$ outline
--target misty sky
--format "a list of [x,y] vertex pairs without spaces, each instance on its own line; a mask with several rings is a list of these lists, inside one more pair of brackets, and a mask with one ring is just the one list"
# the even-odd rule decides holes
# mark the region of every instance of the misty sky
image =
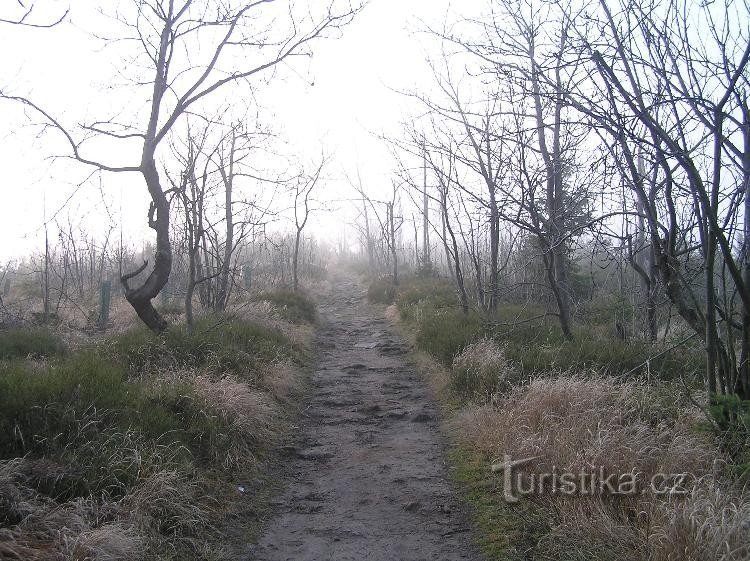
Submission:
[[[389,189],[393,166],[379,133],[398,134],[400,123],[418,110],[394,90],[429,89],[432,79],[425,57],[436,52],[436,44],[419,31],[424,22],[439,26],[448,13],[457,13],[447,0],[373,0],[354,22],[343,30],[342,37],[313,43],[314,58],[284,66],[270,85],[256,90],[261,120],[268,122],[289,142],[287,149],[304,161],[313,161],[324,151],[332,157],[324,196],[337,211],[318,218],[312,228],[332,239],[338,238],[340,225],[353,217],[353,210],[341,200],[353,196],[342,177],[360,167],[363,182],[371,193]],[[122,222],[125,240],[136,245],[152,236],[144,221],[148,200],[143,182],[138,174],[120,175],[105,174],[87,181],[91,168],[51,157],[68,153],[60,135],[50,131],[41,135],[40,119],[7,102],[0,103],[0,166],[3,170],[3,203],[0,207],[0,227],[3,243],[0,247],[0,260],[22,256],[42,248],[44,220],[80,225],[89,233],[100,236],[112,224]],[[69,126],[131,103],[126,88],[117,88],[129,71],[120,67],[128,47],[117,44],[106,46],[91,33],[101,34],[103,18],[91,7],[74,2],[67,22],[52,30],[0,27],[0,87],[7,92],[31,97]],[[101,158],[138,158],[103,144],[92,148]],[[470,15],[466,11],[482,2],[461,2],[461,15]],[[45,4],[52,11],[68,3],[50,0]],[[230,90],[232,95],[242,94],[241,87]]]

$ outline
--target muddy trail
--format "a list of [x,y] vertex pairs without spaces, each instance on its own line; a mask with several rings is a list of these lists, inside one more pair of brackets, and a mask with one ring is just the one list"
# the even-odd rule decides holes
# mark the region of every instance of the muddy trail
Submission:
[[407,361],[407,346],[367,303],[364,287],[349,277],[335,277],[331,292],[321,300],[321,326],[317,340],[321,359],[312,379],[311,395],[303,413],[299,432],[295,442],[284,450],[289,461],[287,489],[276,499],[276,516],[269,521],[258,543],[247,550],[244,559],[263,561],[335,561],[354,560],[391,561],[480,559],[473,548],[467,517],[448,478],[437,421],[437,413],[417,372]]

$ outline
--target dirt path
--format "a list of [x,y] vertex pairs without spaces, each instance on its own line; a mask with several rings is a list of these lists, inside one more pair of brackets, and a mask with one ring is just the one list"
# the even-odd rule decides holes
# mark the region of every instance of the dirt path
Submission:
[[247,552],[247,560],[270,561],[334,561],[355,560],[390,561],[479,559],[473,550],[467,521],[447,477],[435,412],[420,378],[405,361],[406,348],[384,320],[376,318],[366,301],[363,287],[350,278],[337,277],[330,295],[321,302],[322,327],[318,339],[321,356],[320,368],[313,376],[313,393],[304,414],[297,445],[288,447],[292,473],[286,491],[277,499],[278,515],[268,525],[258,544]]

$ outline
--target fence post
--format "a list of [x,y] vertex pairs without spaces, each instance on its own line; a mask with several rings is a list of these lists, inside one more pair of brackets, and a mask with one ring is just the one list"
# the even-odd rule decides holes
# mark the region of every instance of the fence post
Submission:
[[98,325],[101,330],[106,329],[109,319],[111,296],[111,280],[106,280],[101,282],[100,289],[99,312]]
[[252,270],[249,265],[244,265],[242,268],[242,275],[245,280],[245,290],[250,290],[253,285],[253,274]]
[[243,267],[243,273],[244,283],[245,289],[249,291],[252,285],[252,277],[251,268],[248,264]]

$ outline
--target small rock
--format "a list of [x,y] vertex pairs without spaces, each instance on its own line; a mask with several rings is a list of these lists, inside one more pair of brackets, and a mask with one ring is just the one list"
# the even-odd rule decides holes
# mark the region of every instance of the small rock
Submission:
[[350,365],[343,368],[345,370],[358,370],[365,369],[368,367],[364,364],[360,363],[355,363]]
[[411,421],[415,423],[423,423],[428,422],[433,420],[433,416],[430,413],[422,411],[412,416]]
[[421,505],[419,501],[409,501],[411,502],[404,503],[402,506],[403,509],[408,512],[414,512],[419,510]]
[[376,403],[370,404],[363,405],[357,408],[357,412],[364,413],[366,414],[379,412],[381,410],[381,406]]
[[312,461],[323,461],[329,459],[333,457],[333,453],[325,447],[315,447],[310,449],[302,450],[297,452],[297,456],[302,459]]

